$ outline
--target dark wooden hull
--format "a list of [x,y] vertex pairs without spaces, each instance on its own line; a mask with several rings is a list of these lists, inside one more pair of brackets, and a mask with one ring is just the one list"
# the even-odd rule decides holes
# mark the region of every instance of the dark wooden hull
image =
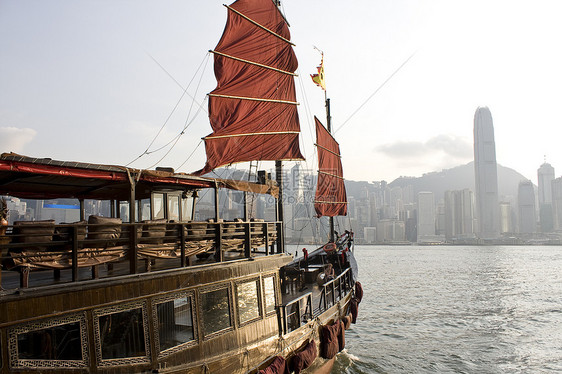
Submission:
[[[0,299],[0,317],[2,360],[2,373],[20,372],[39,373],[54,373],[62,370],[66,373],[120,373],[143,372],[174,373],[237,373],[256,372],[278,354],[288,358],[313,336],[318,341],[320,327],[343,316],[347,312],[351,293],[347,293],[330,307],[291,332],[284,333],[283,328],[279,269],[291,260],[291,256],[280,254],[269,256],[148,273],[37,288],[22,289],[11,294],[4,294]],[[81,324],[81,339],[82,359],[72,362],[52,358],[41,360],[36,357],[31,359],[22,358],[18,342],[19,336],[33,330],[69,323]],[[132,357],[105,359],[102,354],[100,333],[102,316],[132,308],[142,310],[142,324],[146,342],[143,353]],[[177,348],[161,352],[156,337],[159,328],[156,307],[158,300],[179,293],[190,295],[195,302],[193,310],[194,337],[192,341]],[[264,278],[272,276],[275,281],[276,310],[267,314],[262,306],[259,317],[241,324],[235,296],[236,285],[248,280],[256,280],[262,284]],[[216,333],[205,335],[201,305],[201,295],[206,290],[222,288],[228,289],[230,304],[229,310],[231,326]],[[327,363],[321,359],[317,359],[319,367]],[[260,290],[260,298],[265,294]]]

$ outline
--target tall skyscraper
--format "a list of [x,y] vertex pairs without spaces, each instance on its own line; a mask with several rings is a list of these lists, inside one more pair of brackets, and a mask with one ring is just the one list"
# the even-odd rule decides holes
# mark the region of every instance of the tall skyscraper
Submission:
[[558,177],[552,181],[552,194],[553,212],[554,230],[562,230],[562,177]]
[[531,181],[520,181],[518,188],[518,209],[519,231],[521,233],[532,233],[536,231],[536,217],[535,198],[534,187]]
[[555,170],[551,165],[545,162],[540,167],[537,172],[538,176],[538,191],[539,213],[539,217],[541,229],[542,232],[551,232],[553,228],[553,218],[552,195],[552,182],[555,178]]
[[487,107],[480,107],[475,111],[474,122],[474,155],[477,216],[478,218],[479,238],[494,239],[499,237],[499,211],[498,192],[497,169],[493,123],[490,111]]
[[435,205],[433,192],[418,192],[418,224],[417,233],[418,241],[422,240],[425,237],[435,237]]

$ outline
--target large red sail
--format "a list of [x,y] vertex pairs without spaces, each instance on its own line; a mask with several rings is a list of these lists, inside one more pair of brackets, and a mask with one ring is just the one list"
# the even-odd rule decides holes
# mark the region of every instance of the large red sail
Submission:
[[342,167],[339,145],[319,120],[315,116],[317,143],[317,149],[319,166],[317,186],[315,200],[315,209],[318,217],[325,216],[333,217],[347,215],[347,200]]
[[218,167],[238,162],[257,160],[300,160],[304,159],[300,152],[298,136],[300,129],[295,92],[294,73],[298,65],[290,40],[288,25],[272,0],[238,0],[229,7],[227,23],[222,37],[214,51],[215,71],[217,86],[209,95],[209,117],[213,133],[204,138],[207,156],[206,166],[195,174],[204,174]]

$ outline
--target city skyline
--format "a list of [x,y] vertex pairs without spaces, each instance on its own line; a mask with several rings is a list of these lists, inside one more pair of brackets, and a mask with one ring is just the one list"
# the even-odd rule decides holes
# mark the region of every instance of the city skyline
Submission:
[[[336,138],[340,144],[345,176],[352,180],[393,180],[400,176],[416,176],[466,163],[472,158],[472,120],[475,107],[486,105],[494,112],[498,163],[518,170],[528,179],[535,180],[536,166],[546,157],[553,164],[562,159],[562,151],[555,136],[548,136],[562,121],[562,113],[557,110],[562,82],[562,51],[555,47],[562,32],[561,2],[540,0],[532,3],[516,1],[483,1],[400,0],[387,3],[358,0],[352,7],[330,2],[286,0],[282,8],[288,18],[299,64],[298,87],[303,147],[309,168],[314,168],[315,158],[312,143],[312,115],[324,116],[324,94],[309,78],[320,61],[320,54],[313,46],[324,51],[325,72]],[[165,3],[147,0],[109,2],[52,0],[48,2],[28,2],[5,0],[0,6],[0,83],[0,149],[37,157],[110,164],[127,164],[140,155],[159,131],[192,78],[188,94],[197,97],[195,105],[183,100],[152,148],[166,144],[188,123],[188,131],[159,166],[169,166],[183,172],[193,172],[205,163],[200,138],[210,133],[204,98],[216,85],[207,51],[218,43],[226,15],[221,1],[189,2],[169,0]],[[142,168],[151,167],[166,151],[143,158],[131,166]],[[412,55],[411,59],[370,99],[371,95]],[[315,13],[321,21],[311,19]]]

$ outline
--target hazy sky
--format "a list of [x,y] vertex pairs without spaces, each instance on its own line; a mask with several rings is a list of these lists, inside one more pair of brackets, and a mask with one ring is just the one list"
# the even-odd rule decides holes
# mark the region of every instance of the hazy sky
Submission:
[[[283,2],[299,61],[298,96],[303,134],[301,141],[309,169],[316,169],[312,135],[314,113],[324,121],[323,92],[312,83],[309,76],[321,59],[313,45],[324,51],[328,93],[331,99],[333,123],[343,156],[345,177],[354,180],[392,180],[399,176],[415,176],[470,162],[473,157],[473,115],[478,106],[488,106],[493,115],[498,163],[516,169],[536,184],[536,171],[546,156],[559,177],[562,169],[561,106],[562,100],[562,1],[436,0],[363,0],[337,1],[287,0]],[[143,152],[166,122],[152,149],[168,144],[186,124],[190,124],[171,152],[158,164],[189,173],[204,166],[204,148],[199,139],[210,133],[204,96],[216,86],[208,51],[218,43],[226,18],[225,1],[202,0],[0,0],[0,151],[65,160],[127,165]],[[132,167],[151,168],[167,151],[161,151],[133,162]],[[411,54],[411,60],[357,112],[356,111]],[[181,93],[189,85],[188,93],[196,98],[196,104]]]

